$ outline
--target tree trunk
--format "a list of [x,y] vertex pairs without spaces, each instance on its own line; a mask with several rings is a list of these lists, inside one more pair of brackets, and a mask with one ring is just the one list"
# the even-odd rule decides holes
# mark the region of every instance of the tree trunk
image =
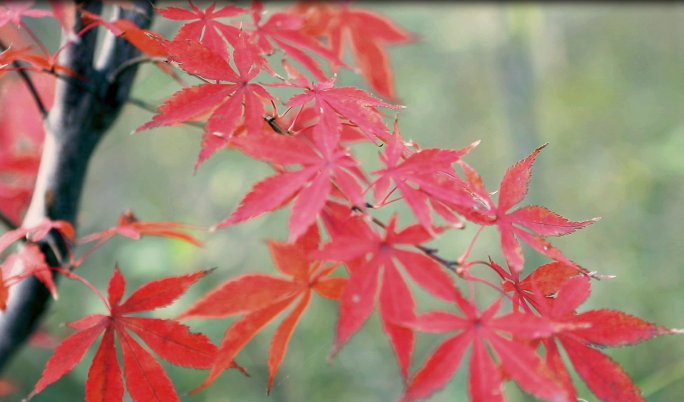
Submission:
[[[127,41],[108,32],[101,50],[99,60],[95,61],[96,42],[98,29],[93,29],[82,35],[78,43],[69,44],[59,56],[58,63],[67,67],[88,80],[81,80],[71,77],[58,80],[56,88],[54,105],[44,123],[46,133],[41,162],[32,199],[22,226],[27,227],[33,226],[46,217],[55,220],[65,220],[76,226],[75,222],[89,159],[105,132],[114,122],[127,98],[137,71],[137,65],[133,65],[112,77],[117,67],[140,53]],[[12,287],[6,312],[0,315],[0,370],[5,368],[9,360],[30,335],[47,306],[50,294],[47,288],[33,276],[29,276],[16,285]],[[59,266],[61,262],[68,264],[67,246],[54,230],[40,245],[49,266]],[[147,0],[136,0],[136,10],[123,10],[116,6],[114,18],[126,18],[135,22],[139,27],[148,28],[151,22],[153,5]],[[80,5],[86,10],[99,14],[102,7],[101,2],[87,2]],[[75,32],[81,29],[80,13],[77,11]]]

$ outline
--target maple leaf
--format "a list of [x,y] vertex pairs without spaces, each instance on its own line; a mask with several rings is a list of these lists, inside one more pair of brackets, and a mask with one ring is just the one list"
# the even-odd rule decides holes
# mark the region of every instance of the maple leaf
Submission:
[[[154,116],[152,120],[135,130],[136,132],[151,128],[170,125],[187,121],[209,111],[213,110],[205,126],[205,130],[210,133],[222,133],[230,136],[237,128],[244,111],[244,118],[248,134],[260,133],[263,125],[264,106],[261,99],[274,99],[261,85],[248,82],[259,74],[261,62],[257,63],[255,57],[248,49],[243,36],[233,52],[237,73],[233,70],[228,61],[215,51],[195,41],[189,40],[181,42],[169,41],[162,42],[174,61],[178,62],[183,71],[217,81],[216,83],[207,83],[182,89],[174,94],[159,108],[160,114]],[[217,83],[223,81],[229,83]]]
[[568,394],[575,400],[576,393],[568,372],[560,355],[557,344],[562,345],[578,374],[599,399],[606,402],[623,402],[644,401],[640,391],[620,365],[595,348],[615,347],[632,345],[659,335],[681,333],[683,331],[665,328],[620,311],[606,309],[590,310],[576,315],[575,310],[590,296],[590,279],[585,275],[568,278],[560,288],[554,299],[543,298],[538,291],[534,293],[538,299],[536,305],[541,314],[559,324],[566,324],[566,329],[543,341],[547,351],[546,356],[547,363],[562,382]]
[[268,362],[269,372],[268,392],[270,392],[278,368],[284,357],[288,342],[298,321],[310,302],[312,290],[327,298],[338,299],[347,281],[345,277],[329,276],[338,266],[323,265],[320,261],[311,261],[308,255],[319,247],[320,237],[317,227],[314,223],[296,242],[289,244],[271,240],[268,245],[277,270],[290,278],[286,279],[274,275],[262,274],[247,274],[225,281],[181,313],[178,319],[197,318],[222,318],[240,314],[245,314],[227,329],[217,352],[216,360],[207,379],[191,393],[197,392],[212,383],[224,369],[230,366],[237,354],[259,331],[299,298],[297,303],[275,332],[271,345]]
[[170,380],[159,362],[131,334],[136,334],[160,357],[176,365],[198,368],[208,368],[213,364],[216,348],[205,335],[190,333],[188,327],[173,320],[130,316],[129,314],[167,306],[180,296],[196,281],[211,271],[200,271],[191,274],[167,277],[149,282],[131,294],[125,302],[121,303],[125,288],[125,279],[117,268],[109,282],[107,306],[109,314],[92,314],[68,325],[78,331],[65,339],[55,350],[53,356],[49,359],[41,376],[28,398],[32,397],[73,369],[99,335],[105,332],[91,365],[86,383],[86,401],[123,401],[123,386],[122,375],[115,349],[114,334],[118,338],[123,361],[123,373],[126,385],[132,400],[138,402],[158,401],[163,402],[180,400]]
[[286,106],[291,107],[303,106],[312,101],[318,118],[317,125],[324,125],[325,129],[319,133],[325,137],[318,140],[327,144],[330,149],[339,143],[340,131],[342,127],[342,120],[339,116],[356,126],[375,143],[378,138],[385,140],[389,137],[387,126],[382,119],[377,107],[383,107],[397,109],[405,106],[393,105],[383,102],[360,89],[353,87],[335,87],[336,75],[329,80],[317,83],[308,83],[305,78],[284,60],[283,66],[288,70],[288,74],[294,78],[288,83],[270,84],[274,86],[287,86],[303,88],[305,93],[295,95],[287,101]]
[[[553,401],[568,401],[575,400],[568,396],[563,388],[556,380],[532,347],[525,343],[516,341],[516,337],[531,339],[549,337],[558,330],[558,326],[546,319],[529,313],[513,312],[494,318],[501,306],[501,297],[482,312],[456,292],[454,299],[464,316],[444,311],[432,311],[420,315],[406,325],[414,329],[426,332],[439,332],[458,331],[458,333],[442,342],[428,358],[423,366],[412,377],[401,400],[405,402],[425,398],[444,387],[457,370],[469,345],[472,345],[468,391],[472,401],[503,401],[502,386],[502,377],[488,349],[487,344],[497,357],[503,368],[518,384],[522,389],[538,398]],[[500,335],[501,331],[512,335],[513,339]]]
[[512,301],[515,309],[524,305],[526,301],[538,309],[538,298],[531,294],[536,291],[540,294],[547,297],[554,296],[560,288],[569,278],[580,274],[576,267],[568,265],[564,263],[556,261],[539,266],[532,273],[522,280],[519,279],[519,273],[514,271],[508,272],[490,259],[490,266],[500,275],[503,280],[502,287],[505,292],[514,292]]
[[43,253],[38,245],[33,243],[27,243],[16,253],[10,254],[5,260],[3,264],[3,269],[12,273],[14,278],[22,278],[31,275],[35,275],[48,289],[55,300],[59,298],[50,268],[46,261]]
[[52,229],[56,229],[65,239],[73,240],[75,231],[73,227],[68,221],[58,220],[53,221],[48,218],[44,218],[40,222],[33,226],[29,227],[23,227],[4,233],[0,238],[0,252],[7,248],[9,245],[18,240],[25,237],[30,236],[30,240],[37,242],[44,238]]
[[[56,63],[56,55],[41,55],[32,52],[30,46],[16,49],[9,48],[3,52],[0,52],[0,71],[10,71],[20,69],[41,72],[55,72],[62,73],[76,77],[79,75],[67,67]],[[18,67],[10,64],[18,61],[22,61],[31,65]]]
[[46,10],[32,9],[35,1],[27,1],[21,0],[19,1],[5,1],[0,6],[0,27],[1,27],[9,22],[11,22],[17,26],[21,26],[21,17],[24,16],[37,18],[49,16],[53,15],[52,11]]
[[[541,206],[531,205],[519,208],[509,213],[507,211],[523,200],[527,192],[531,173],[531,167],[536,156],[547,144],[543,144],[528,156],[507,169],[499,188],[499,202],[497,207],[486,190],[478,173],[464,162],[459,161],[466,175],[466,180],[469,190],[478,197],[482,204],[481,208],[464,214],[465,217],[480,225],[496,225],[499,231],[502,251],[512,272],[519,272],[523,270],[524,257],[517,237],[537,251],[554,260],[559,261],[582,270],[577,264],[567,258],[556,248],[542,237],[549,236],[562,236],[573,232],[599,220],[600,218],[577,222],[571,221]],[[528,231],[515,225],[526,227]]]
[[143,235],[169,237],[184,241],[197,246],[202,246],[202,242],[193,236],[183,231],[177,229],[184,228],[192,228],[192,225],[175,222],[154,222],[140,221],[136,217],[130,208],[120,215],[117,226],[87,236],[78,240],[78,243],[81,244],[103,239],[108,239],[118,234],[138,241]]
[[53,15],[60,25],[62,29],[67,35],[69,40],[73,39],[77,37],[76,32],[74,31],[76,11],[76,4],[70,0],[65,1],[59,0],[47,0],[48,4],[53,8]]
[[[289,200],[295,198],[289,222],[290,241],[298,239],[316,219],[333,189],[333,183],[352,204],[361,206],[365,204],[362,193],[363,189],[357,180],[365,180],[365,176],[355,177],[359,163],[351,155],[348,149],[341,147],[332,148],[326,143],[317,140],[314,147],[309,146],[298,135],[296,137],[264,133],[260,135],[241,137],[234,140],[243,152],[252,157],[281,165],[301,164],[303,169],[279,173],[255,184],[253,188],[243,199],[237,209],[225,220],[218,224],[216,229],[238,223],[284,206]],[[313,132],[325,129],[322,125],[316,125]],[[324,138],[323,133],[314,137],[316,139]]]
[[391,100],[396,99],[393,74],[385,46],[389,44],[397,44],[406,43],[416,39],[415,35],[403,29],[387,17],[370,10],[351,7],[345,3],[332,4],[328,3],[299,2],[290,8],[290,12],[302,16],[306,22],[301,29],[316,36],[324,35],[327,39],[328,46],[338,58],[343,59],[345,45],[347,41],[354,60],[366,82],[383,97]]
[[317,80],[324,81],[328,79],[319,62],[300,49],[304,48],[325,58],[334,66],[343,66],[348,67],[348,65],[339,59],[337,55],[324,46],[315,38],[305,34],[299,30],[304,21],[301,17],[285,12],[274,12],[265,23],[261,23],[261,14],[263,10],[262,1],[254,0],[251,3],[251,14],[256,28],[249,33],[255,44],[263,53],[270,54],[274,53],[274,48],[269,39],[276,43],[285,53],[300,63],[312,73]]
[[[139,28],[133,21],[126,19],[117,19],[111,23],[122,32],[118,35],[125,39],[143,53],[152,57],[167,57],[168,53],[164,47],[160,44],[160,40],[165,40],[159,33],[144,29]],[[169,65],[162,61],[154,61],[157,67],[180,83],[185,84],[182,80]]]
[[123,34],[123,31],[119,28],[111,21],[104,17],[98,14],[89,11],[79,7],[79,12],[81,16],[81,25],[83,28],[80,33],[82,35],[86,31],[95,28],[96,26],[103,25],[116,36],[119,36]]
[[82,244],[97,241],[94,245],[89,248],[78,260],[72,262],[72,266],[77,267],[96,249],[115,236],[119,235],[133,239],[138,240],[143,236],[159,236],[177,239],[201,247],[202,242],[188,233],[179,229],[195,228],[191,225],[175,222],[153,222],[139,221],[130,208],[120,215],[120,216],[116,227],[109,228],[99,232],[88,235],[78,240],[76,244]]
[[[296,116],[290,117],[293,114],[286,116],[274,116],[274,120],[278,123],[280,127],[289,127],[289,131],[302,136],[306,136],[310,141],[314,142],[313,133],[316,121],[318,120],[320,111],[317,112],[313,104],[309,103],[299,110]],[[358,127],[346,124],[342,124],[340,132],[340,144],[345,145],[358,142],[366,142],[370,140]]]
[[217,52],[225,59],[229,58],[228,48],[223,38],[235,47],[237,43],[240,32],[239,28],[221,22],[216,20],[216,18],[237,16],[247,12],[249,10],[233,5],[229,5],[216,9],[216,3],[210,4],[204,12],[189,1],[192,11],[182,8],[172,6],[164,9],[156,9],[157,12],[166,18],[177,20],[196,20],[184,24],[179,30],[173,40],[177,42],[181,42],[189,39],[200,42],[207,47]]
[[353,234],[343,230],[338,234],[318,252],[313,254],[316,258],[347,263],[350,273],[350,279],[340,299],[340,315],[337,325],[335,341],[331,354],[335,354],[363,324],[372,311],[378,294],[380,314],[384,329],[388,335],[398,359],[402,375],[407,378],[414,342],[414,335],[412,331],[395,323],[409,321],[414,317],[415,301],[399,269],[400,265],[412,279],[434,296],[447,301],[454,301],[455,288],[450,277],[435,260],[422,253],[399,248],[408,245],[418,245],[433,238],[420,224],[413,224],[396,233],[396,222],[397,218],[395,213],[387,224],[384,237],[360,220],[353,221],[356,230]]
[[[376,206],[381,206],[386,202],[387,198],[394,190],[390,191],[390,184],[392,180],[403,198],[425,229],[434,235],[431,211],[428,201],[432,204],[436,211],[453,223],[454,219],[449,219],[449,215],[439,208],[440,202],[446,202],[454,208],[474,208],[477,204],[470,193],[464,188],[463,182],[456,174],[452,165],[477,145],[479,141],[474,143],[467,147],[456,150],[450,150],[435,148],[422,149],[411,153],[403,140],[398,128],[398,122],[395,121],[393,133],[385,148],[385,153],[380,155],[381,160],[387,168],[377,170],[372,173],[379,176],[371,185],[374,190]],[[416,184],[418,188],[413,187],[408,183]]]

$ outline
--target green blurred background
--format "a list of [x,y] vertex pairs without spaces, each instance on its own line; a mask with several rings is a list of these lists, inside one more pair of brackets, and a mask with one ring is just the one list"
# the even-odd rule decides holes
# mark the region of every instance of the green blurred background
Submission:
[[[405,138],[416,140],[424,147],[459,148],[479,139],[483,142],[464,159],[480,171],[490,191],[495,190],[506,168],[545,142],[551,143],[536,159],[529,199],[576,221],[600,216],[603,220],[571,236],[552,240],[565,254],[587,268],[617,278],[593,283],[592,298],[581,308],[616,308],[668,327],[684,327],[684,278],[681,247],[684,231],[684,4],[554,4],[360,3],[389,16],[409,30],[422,35],[422,41],[390,49],[398,93],[406,109],[400,113],[400,126]],[[114,225],[119,214],[130,206],[142,220],[172,220],[209,226],[225,218],[253,183],[272,173],[266,164],[249,159],[234,151],[221,151],[192,174],[199,149],[201,130],[191,127],[164,128],[128,135],[151,117],[150,113],[130,105],[99,147],[89,170],[79,221],[80,236]],[[205,391],[182,399],[188,401],[393,401],[402,394],[402,383],[393,354],[375,314],[331,363],[326,363],[337,313],[335,303],[317,296],[295,331],[270,396],[266,397],[268,346],[277,325],[271,324],[246,346],[237,359],[253,376],[247,379],[234,369],[226,372]],[[223,279],[250,271],[274,272],[264,238],[285,239],[288,209],[210,234],[199,234],[207,243],[201,250],[167,238],[115,239],[93,254],[80,271],[98,287],[104,289],[116,261],[128,280],[129,291],[149,280],[215,266],[219,269],[171,307],[155,312],[155,316],[171,317]],[[684,395],[684,343],[681,337],[661,337],[636,346],[606,352],[625,367],[650,401],[677,401]],[[59,302],[52,305],[44,324],[54,334],[70,333],[58,324],[104,309],[97,297],[77,281],[61,281]],[[19,381],[23,391],[5,399],[19,401],[35,383],[51,351],[25,347],[5,373]],[[75,370],[34,398],[35,402],[81,400],[93,348]],[[142,67],[133,95],[157,106],[179,86],[152,65]],[[455,258],[463,251],[475,230],[471,227],[446,234],[432,244],[446,257]],[[207,372],[166,366],[181,394],[202,382]],[[446,388],[429,401],[465,401],[466,372],[462,368]],[[473,257],[501,259],[495,229],[487,229],[477,244]],[[419,333],[413,369],[418,368],[443,336]],[[230,320],[188,322],[194,330],[205,332],[218,343]],[[354,147],[370,171],[377,163],[375,146]],[[153,28],[171,37],[179,24],[158,18]],[[350,71],[342,71],[338,82],[368,88]],[[532,400],[510,383],[505,386],[510,401]],[[419,308],[449,308],[419,293]],[[525,248],[529,268],[547,262]],[[56,33],[56,27],[40,20],[35,30]],[[581,397],[591,402],[597,399],[577,382]],[[403,207],[403,224],[410,223]]]

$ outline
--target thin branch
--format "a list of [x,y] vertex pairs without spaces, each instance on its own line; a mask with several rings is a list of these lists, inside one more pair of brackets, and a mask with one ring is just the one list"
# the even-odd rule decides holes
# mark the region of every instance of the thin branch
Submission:
[[[32,81],[25,70],[21,68],[21,66],[16,60],[12,64],[20,76],[26,84],[41,114],[43,120],[47,119],[48,112],[34,85]],[[0,40],[0,51],[4,51],[8,49]]]
[[[142,100],[137,98],[133,98],[129,97],[126,102],[139,107],[147,111],[154,113],[159,113],[156,107]],[[199,122],[188,121],[181,124],[183,124],[203,129],[204,124]]]
[[[421,245],[412,245],[416,248],[426,254],[426,255],[453,272],[456,272],[456,268],[460,265],[459,262],[445,259],[437,255],[438,250],[433,248],[429,248]],[[371,217],[373,223],[386,230],[386,225],[381,221],[375,217]]]
[[128,60],[118,66],[112,71],[107,75],[107,79],[110,83],[115,81],[119,74],[128,69],[136,65],[147,62],[163,62],[167,60],[167,57],[163,56],[150,56],[142,55]]

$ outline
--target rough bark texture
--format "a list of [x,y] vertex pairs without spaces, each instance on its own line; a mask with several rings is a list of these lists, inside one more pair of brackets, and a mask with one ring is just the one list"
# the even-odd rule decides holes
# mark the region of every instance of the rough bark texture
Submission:
[[[69,45],[60,55],[58,62],[89,79],[85,82],[74,79],[58,80],[54,105],[45,121],[46,137],[36,185],[30,206],[22,226],[32,226],[45,217],[69,221],[74,225],[89,159],[98,142],[117,117],[128,95],[137,70],[136,65],[126,69],[109,82],[107,78],[122,63],[139,55],[138,51],[126,41],[107,33],[99,60],[95,61],[97,29],[93,29],[82,36],[80,42]],[[0,318],[0,370],[5,368],[9,360],[30,335],[48,304],[50,294],[46,287],[31,275],[12,288],[7,310]],[[66,246],[56,233],[52,233],[49,239],[40,245],[48,263],[53,266],[59,266],[61,262],[68,261]],[[152,14],[152,4],[146,0],[135,1],[138,10],[127,10],[115,9],[115,16],[130,19],[143,28],[149,28]],[[80,5],[86,10],[99,14],[102,7],[101,2],[88,2]],[[77,22],[76,32],[80,30],[80,18],[76,18]],[[48,247],[48,241],[53,243],[57,247]],[[61,255],[55,255],[54,250]]]

